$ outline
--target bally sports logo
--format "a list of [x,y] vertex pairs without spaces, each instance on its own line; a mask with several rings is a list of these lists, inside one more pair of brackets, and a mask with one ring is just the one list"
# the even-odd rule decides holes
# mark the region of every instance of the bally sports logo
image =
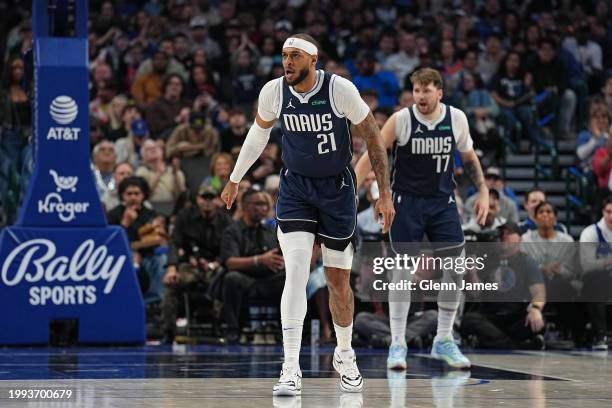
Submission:
[[49,304],[60,305],[93,304],[97,301],[96,287],[92,283],[105,282],[103,293],[106,295],[110,294],[126,261],[126,255],[112,256],[105,245],[96,246],[93,240],[89,239],[81,243],[72,254],[59,254],[53,241],[42,238],[27,240],[14,248],[6,258],[2,266],[1,277],[3,284],[10,287],[18,285],[23,282],[36,284],[41,283],[47,284],[31,286],[29,290],[29,302],[32,306]]
[[41,214],[57,214],[60,220],[67,223],[75,219],[77,214],[81,214],[87,212],[90,202],[75,202],[65,201],[59,193],[63,190],[76,192],[76,186],[78,182],[78,176],[60,176],[55,170],[51,169],[49,173],[55,183],[57,192],[52,192],[47,195],[44,200],[38,200],[38,212]]
[[66,125],[70,125],[76,118],[78,114],[78,105],[70,96],[60,95],[53,100],[50,106],[49,113],[53,120],[58,124],[64,126],[58,127],[50,127],[47,136],[47,140],[60,140],[73,141],[77,140],[81,129],[74,127],[66,127]]

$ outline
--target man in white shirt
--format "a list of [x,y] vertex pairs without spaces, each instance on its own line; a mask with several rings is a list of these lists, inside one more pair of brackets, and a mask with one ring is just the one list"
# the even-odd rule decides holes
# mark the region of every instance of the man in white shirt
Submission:
[[610,244],[612,240],[612,197],[610,196],[603,201],[602,217],[597,223],[590,225],[584,229],[580,236],[580,260],[582,268],[584,284],[582,290],[583,298],[587,305],[594,336],[592,340],[592,348],[596,350],[608,350],[607,339],[605,335],[607,327],[606,322],[606,316],[605,301],[609,300],[612,292],[612,248]]

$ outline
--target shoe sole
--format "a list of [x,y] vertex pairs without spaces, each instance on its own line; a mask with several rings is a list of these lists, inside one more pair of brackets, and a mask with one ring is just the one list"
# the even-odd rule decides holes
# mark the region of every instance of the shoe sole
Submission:
[[387,368],[391,370],[395,370],[400,371],[405,370],[407,369],[407,365],[406,361],[401,362],[387,363]]
[[431,356],[436,359],[443,361],[449,366],[456,369],[467,369],[471,368],[471,363],[466,365],[464,364],[454,364],[450,358],[445,356],[441,356],[437,354],[432,353]]
[[299,390],[292,390],[286,387],[280,387],[277,389],[273,389],[273,396],[287,396],[285,397],[300,396],[301,394],[301,389]]
[[[362,376],[362,381],[359,387],[357,388],[352,388],[348,389],[343,386],[342,380],[340,377],[339,385],[339,389],[344,392],[351,393],[361,393],[363,388],[363,378]],[[341,375],[336,363],[336,357],[334,354],[333,361],[333,365],[334,369],[338,372],[339,375]]]

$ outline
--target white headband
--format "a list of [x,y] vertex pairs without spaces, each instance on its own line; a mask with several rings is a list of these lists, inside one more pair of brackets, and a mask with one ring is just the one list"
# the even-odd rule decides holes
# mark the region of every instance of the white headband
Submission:
[[306,40],[294,37],[291,37],[286,39],[284,43],[283,48],[290,48],[288,47],[300,49],[307,53],[311,55],[318,55],[318,49],[313,43]]

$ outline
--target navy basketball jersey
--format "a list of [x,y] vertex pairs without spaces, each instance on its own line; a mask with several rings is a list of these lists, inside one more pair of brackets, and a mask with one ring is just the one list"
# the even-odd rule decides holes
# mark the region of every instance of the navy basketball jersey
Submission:
[[345,117],[339,115],[333,101],[331,84],[333,83],[335,75],[317,71],[317,82],[313,90],[305,94],[299,94],[289,86],[283,77],[282,81],[279,120],[283,136],[282,141],[282,159],[285,167],[294,172],[303,176],[321,178],[341,174],[351,162],[352,151],[349,122]]
[[418,121],[412,107],[407,108],[410,113],[411,131],[407,141],[403,146],[396,142],[393,156],[392,183],[392,190],[419,196],[447,196],[453,193],[455,185],[453,176],[454,168],[454,161],[453,154],[456,143],[453,132],[450,106],[444,105],[444,118],[431,130],[426,125]]

